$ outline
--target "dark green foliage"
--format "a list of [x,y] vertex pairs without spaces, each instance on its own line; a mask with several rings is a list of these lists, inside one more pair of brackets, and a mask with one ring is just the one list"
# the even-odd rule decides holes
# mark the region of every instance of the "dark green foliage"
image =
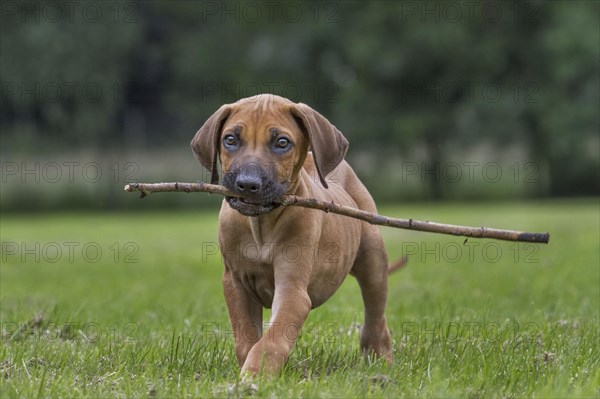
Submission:
[[[456,160],[534,163],[539,171],[539,183],[525,190],[508,188],[505,196],[594,195],[599,193],[599,11],[598,2],[539,1],[490,3],[354,1],[334,2],[228,2],[156,1],[57,3],[50,9],[42,2],[9,2],[3,6],[1,31],[2,129],[2,154],[5,159],[35,159],[40,152],[53,154],[92,149],[102,153],[114,148],[186,148],[194,132],[219,105],[261,92],[270,92],[304,102],[321,111],[351,139],[350,159],[372,154],[401,162],[425,162],[427,166],[443,165]],[[471,198],[473,190],[459,190],[439,173],[424,183],[416,198]],[[387,186],[376,192],[382,198],[400,198],[404,195],[391,171],[377,174],[381,181],[372,178],[372,165],[356,168],[371,187]],[[481,197],[496,197],[495,191],[484,187]],[[480,145],[492,146],[491,153],[480,154]],[[101,16],[95,19],[91,5],[101,9]]]

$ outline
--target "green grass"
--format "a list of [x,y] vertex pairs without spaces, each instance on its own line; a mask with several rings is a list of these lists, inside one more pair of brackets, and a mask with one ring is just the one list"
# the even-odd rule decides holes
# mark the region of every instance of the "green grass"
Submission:
[[599,253],[600,216],[597,200],[494,204],[412,205],[381,208],[381,214],[452,223],[552,232],[550,245],[531,246],[487,240],[468,240],[447,236],[383,229],[391,259],[410,251],[409,267],[390,277],[390,293],[387,314],[394,341],[395,359],[392,365],[363,359],[359,352],[358,337],[363,308],[356,282],[349,277],[334,297],[311,314],[280,379],[240,382],[220,281],[222,267],[219,256],[213,253],[217,221],[216,213],[71,214],[2,217],[1,313],[2,341],[0,348],[0,389],[1,397],[235,397],[252,395],[266,397],[598,397],[600,380],[599,353],[600,266]]

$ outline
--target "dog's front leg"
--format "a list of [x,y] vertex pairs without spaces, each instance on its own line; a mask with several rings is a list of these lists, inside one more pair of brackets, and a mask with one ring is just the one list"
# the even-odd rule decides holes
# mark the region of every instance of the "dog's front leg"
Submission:
[[251,349],[259,340],[262,334],[262,306],[250,298],[241,284],[226,267],[223,277],[223,282],[224,294],[228,309],[235,340],[235,351],[239,366],[243,365]]
[[[267,331],[251,350],[242,368],[242,374],[246,373],[257,374],[262,371],[267,374],[275,374],[279,372],[287,359],[311,308],[311,301],[307,292],[307,284],[305,276],[299,276],[295,273],[278,272],[276,267],[275,274],[275,290],[272,309],[272,316]],[[302,270],[301,265],[293,265],[298,270]]]

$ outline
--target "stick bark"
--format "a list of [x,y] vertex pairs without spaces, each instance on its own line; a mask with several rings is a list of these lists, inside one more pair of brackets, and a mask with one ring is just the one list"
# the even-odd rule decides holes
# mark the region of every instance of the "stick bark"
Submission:
[[[549,233],[537,233],[481,227],[473,227],[447,224],[409,219],[402,219],[387,217],[377,214],[368,212],[332,202],[321,201],[316,199],[299,197],[292,195],[283,195],[275,201],[284,206],[297,206],[334,213],[365,221],[371,224],[417,231],[446,234],[458,236],[478,238],[489,238],[508,241],[514,241],[536,243],[549,243]],[[160,192],[204,192],[226,196],[239,196],[222,186],[200,182],[194,183],[184,183],[175,182],[171,183],[131,183],[125,186],[124,190],[128,192],[140,191],[140,199],[151,193]]]

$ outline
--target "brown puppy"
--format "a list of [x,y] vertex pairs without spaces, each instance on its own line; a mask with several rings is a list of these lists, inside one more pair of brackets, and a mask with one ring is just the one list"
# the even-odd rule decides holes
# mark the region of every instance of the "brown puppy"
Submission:
[[[192,140],[191,146],[197,158],[212,174],[212,183],[219,181],[218,164],[220,159],[223,185],[241,195],[243,199],[225,198],[220,211],[219,242],[225,265],[223,279],[224,293],[235,338],[235,352],[243,373],[248,372],[255,374],[262,370],[272,374],[280,371],[311,309],[323,304],[338,288],[349,273],[359,281],[365,308],[365,317],[360,339],[361,348],[366,352],[392,359],[390,336],[384,313],[387,297],[388,260],[379,228],[352,218],[296,207],[278,207],[272,200],[285,193],[339,203],[372,212],[377,212],[372,197],[351,168],[343,159],[349,142],[328,120],[307,105],[297,104],[278,96],[263,94],[223,106],[207,120]],[[272,308],[272,316],[266,334],[262,333],[262,308]]]

